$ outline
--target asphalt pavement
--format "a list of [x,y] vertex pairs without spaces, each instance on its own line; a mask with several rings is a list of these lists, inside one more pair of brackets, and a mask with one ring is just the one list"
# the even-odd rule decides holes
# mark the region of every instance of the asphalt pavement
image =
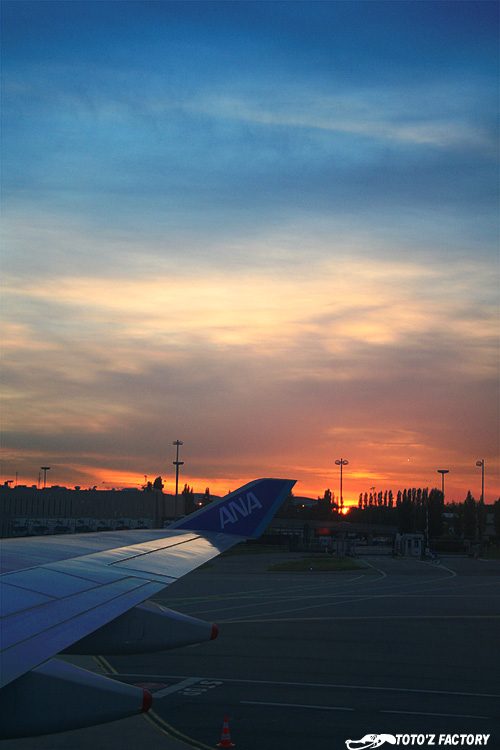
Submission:
[[345,748],[347,739],[357,740],[370,733],[424,737],[428,747],[429,737],[442,735],[489,736],[488,747],[500,748],[500,562],[451,557],[435,564],[413,560],[380,556],[366,557],[367,567],[345,573],[267,573],[268,564],[291,555],[251,555],[219,558],[212,566],[188,575],[156,597],[166,606],[219,624],[220,635],[216,641],[160,654],[83,660],[87,666],[127,682],[148,686],[155,698],[149,715],[77,731],[2,743],[2,750],[130,750],[145,746],[150,750],[179,750],[183,745],[201,750],[217,747],[227,715],[231,741],[241,750],[311,750],[315,748]]

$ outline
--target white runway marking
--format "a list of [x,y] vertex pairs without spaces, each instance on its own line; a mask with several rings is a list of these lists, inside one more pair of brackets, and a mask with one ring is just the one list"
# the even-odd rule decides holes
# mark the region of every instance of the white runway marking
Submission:
[[253,705],[277,707],[315,709],[319,710],[342,711],[354,711],[354,708],[346,707],[335,707],[318,705],[298,704],[290,703],[268,702],[246,701],[240,701],[240,704],[249,705]]
[[[318,683],[296,682],[261,680],[255,680],[208,676],[199,679],[214,681],[220,684],[229,683],[272,686],[298,687],[307,688],[351,690],[359,690],[384,692],[411,693],[444,696],[469,697],[477,698],[500,699],[500,694],[495,694],[438,690],[389,686],[385,687],[381,686],[358,685],[329,683]],[[148,675],[148,679],[156,681],[177,680],[181,680],[192,679],[182,675]],[[132,677],[136,678],[137,674],[120,674],[115,675],[118,678],[127,678]]]
[[[201,603],[206,604],[210,602],[212,606],[207,609],[196,607],[188,613],[186,603],[166,599],[168,606],[182,608],[182,612],[197,616],[204,616],[228,610],[244,609],[266,604],[266,598],[271,599],[274,604],[289,601],[336,596],[345,596],[346,594],[329,593],[325,594],[310,594],[305,596],[299,592],[306,588],[309,592],[313,589],[334,588],[341,587],[358,580],[367,580],[364,574],[342,581],[330,581],[326,583],[301,585],[284,589],[277,595],[275,589],[268,589],[257,592],[247,592],[229,596],[218,596],[208,597]],[[226,605],[231,599],[240,601],[244,599],[257,599],[250,603],[216,607],[218,603]],[[200,601],[194,601],[187,604],[197,605]]]
[[[335,586],[335,591],[325,594],[310,594],[306,596],[297,592],[304,588],[304,586],[291,589],[285,595],[270,591],[270,592],[255,598],[257,600],[246,604],[233,604],[229,606],[219,607],[215,606],[219,601],[222,605],[227,603],[227,597],[214,597],[212,604],[215,605],[207,609],[196,608],[188,612],[185,606],[181,610],[186,614],[194,615],[198,617],[210,615],[211,617],[220,612],[231,611],[253,607],[282,604],[288,602],[297,600],[302,601],[306,599],[332,598],[346,596],[352,596],[352,594],[344,594],[336,592],[337,586],[344,586],[349,582],[356,581],[361,578],[364,583],[366,577],[363,575],[343,582],[338,581],[320,585],[315,588],[320,589]],[[269,614],[279,614],[282,612],[293,612],[296,610],[280,610],[276,612],[270,612]],[[173,601],[169,601],[167,606],[179,606]],[[255,597],[245,595],[244,599],[250,599]],[[382,578],[376,578],[375,581],[369,581],[369,583],[382,580]],[[232,617],[231,620],[237,620],[242,618]],[[313,609],[316,606],[327,606],[325,605],[312,605]],[[250,615],[242,615],[242,617],[247,617]],[[307,588],[311,591],[311,585]],[[241,601],[241,597],[235,597]],[[305,607],[306,610],[312,607]],[[333,602],[327,602],[328,605]],[[221,623],[225,620],[219,620]]]
[[[429,581],[426,579],[413,582],[388,584],[383,588],[381,593],[373,593],[369,592],[357,594],[338,594],[335,592],[330,593],[331,600],[324,603],[286,609],[280,608],[267,614],[268,617],[296,612],[300,612],[314,609],[318,609],[335,605],[341,605],[398,596],[408,596],[408,592],[402,592],[394,593],[393,589],[405,589],[425,585],[431,585],[431,588],[421,588],[418,593],[421,594],[434,590],[434,584],[441,581],[453,578],[455,574],[438,578],[433,581]],[[244,619],[250,620],[248,614],[237,617],[231,617],[229,621],[233,622]],[[386,576],[368,582],[370,585],[380,583]],[[259,618],[267,617],[264,613],[259,616]],[[338,597],[344,596],[349,597],[344,599]],[[309,597],[298,597],[302,600]],[[313,595],[311,598],[319,598]],[[244,606],[252,606],[256,606],[257,604]],[[359,586],[363,584],[356,584]]]
[[[296,708],[319,710],[342,711],[349,711],[353,712],[357,709],[350,707],[342,707],[318,705],[274,702],[250,701],[242,700],[239,705],[250,705],[275,707]],[[492,717],[472,715],[456,714],[429,712],[408,711],[398,710],[380,710],[379,713],[396,714],[422,716],[430,716],[454,718],[462,718],[488,720]]]
[[473,715],[457,714],[442,713],[426,712],[408,711],[394,710],[380,710],[380,713],[395,714],[414,715],[425,716],[429,716],[448,717],[461,719],[465,718],[472,719],[480,719],[487,720],[491,718],[491,717]]
[[178,692],[197,683],[199,683],[202,678],[188,678],[179,683],[172,685],[154,693],[155,700],[164,696]]

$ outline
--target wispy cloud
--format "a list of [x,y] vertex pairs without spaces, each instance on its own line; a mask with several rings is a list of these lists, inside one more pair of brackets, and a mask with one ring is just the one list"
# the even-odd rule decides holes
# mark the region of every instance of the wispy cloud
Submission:
[[[485,150],[493,154],[497,145],[493,128],[495,100],[491,97],[490,130],[485,122],[477,122],[470,99],[480,102],[477,92],[468,82],[452,91],[449,85],[429,88],[417,87],[396,98],[392,89],[382,87],[376,91],[359,89],[349,94],[345,93],[311,96],[310,89],[289,89],[271,103],[265,95],[263,101],[251,97],[206,95],[197,100],[173,104],[185,111],[205,114],[216,120],[239,120],[260,125],[324,131],[383,141],[393,145],[397,143],[419,146],[432,146],[446,149],[459,147]],[[172,104],[166,101],[154,107],[159,115],[171,110]],[[470,109],[460,111],[459,105],[466,97]],[[449,105],[449,99],[456,102],[455,107]]]

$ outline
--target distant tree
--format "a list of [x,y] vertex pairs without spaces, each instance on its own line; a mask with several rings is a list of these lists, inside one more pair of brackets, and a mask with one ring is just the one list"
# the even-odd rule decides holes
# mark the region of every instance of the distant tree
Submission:
[[192,487],[190,488],[188,484],[185,484],[182,492],[182,496],[184,500],[185,514],[188,515],[193,512],[196,508],[195,509],[194,496],[194,492]]
[[388,497],[388,502],[389,508],[393,508],[394,503],[392,490],[389,490]]
[[470,489],[464,502],[463,515],[463,526],[465,538],[471,541],[475,540],[476,536],[477,521],[476,512],[476,500],[472,497]]
[[330,489],[325,490],[323,498],[318,497],[316,508],[316,515],[319,520],[328,520],[331,518],[333,509],[332,494]]
[[278,510],[276,514],[276,518],[294,518],[298,517],[298,509],[295,503],[293,494],[291,491]]
[[[415,521],[415,529],[421,533],[423,533],[427,530],[428,508],[428,497],[427,490],[422,490],[422,488],[413,489],[411,494]],[[431,533],[430,526],[429,528],[429,533]]]
[[496,536],[500,538],[500,498],[493,504],[493,522]]
[[408,497],[405,489],[402,495],[398,491],[398,498],[396,506],[397,514],[397,522],[399,533],[411,533],[415,531],[415,525],[414,510],[411,502]]
[[363,509],[358,506],[351,506],[349,507],[345,517],[349,521],[355,523],[363,523],[364,518],[363,517]]
[[153,485],[153,489],[161,491],[163,490],[164,484],[163,485],[161,476],[158,476],[154,481]]
[[358,508],[360,508],[361,509],[363,505],[363,497],[362,493],[360,493],[358,503]]
[[441,490],[434,489],[428,494],[427,506],[427,510],[429,530],[429,535],[431,539],[441,536],[443,532],[444,497]]
[[204,506],[210,503],[211,501],[211,499],[209,487],[208,486],[205,490],[205,492],[202,499],[202,505]]

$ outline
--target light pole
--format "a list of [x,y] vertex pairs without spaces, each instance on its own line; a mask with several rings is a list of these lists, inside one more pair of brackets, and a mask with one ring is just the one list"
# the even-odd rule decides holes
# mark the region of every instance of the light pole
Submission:
[[44,471],[44,484],[43,486],[45,489],[46,485],[46,472],[52,467],[47,466],[43,466],[39,468]]
[[444,490],[444,484],[445,474],[449,473],[449,470],[445,470],[441,469],[442,470],[437,470],[442,476],[442,486],[443,502],[444,504],[444,499],[445,495]]
[[340,466],[340,501],[341,513],[343,509],[343,492],[342,487],[343,477],[343,466],[348,465],[348,460],[344,459],[340,459],[335,461],[335,464]]
[[476,467],[481,467],[482,471],[482,483],[481,498],[481,502],[484,502],[484,459],[481,459],[476,462]]
[[479,526],[480,540],[482,542],[483,526],[483,521],[484,499],[484,458],[476,462],[476,467],[481,467],[482,479],[482,486],[480,502]]
[[176,459],[173,463],[176,467],[176,480],[175,503],[174,516],[177,520],[177,511],[178,489],[179,466],[185,463],[179,460],[179,446],[184,444],[181,440],[177,440],[172,443],[177,447]]

